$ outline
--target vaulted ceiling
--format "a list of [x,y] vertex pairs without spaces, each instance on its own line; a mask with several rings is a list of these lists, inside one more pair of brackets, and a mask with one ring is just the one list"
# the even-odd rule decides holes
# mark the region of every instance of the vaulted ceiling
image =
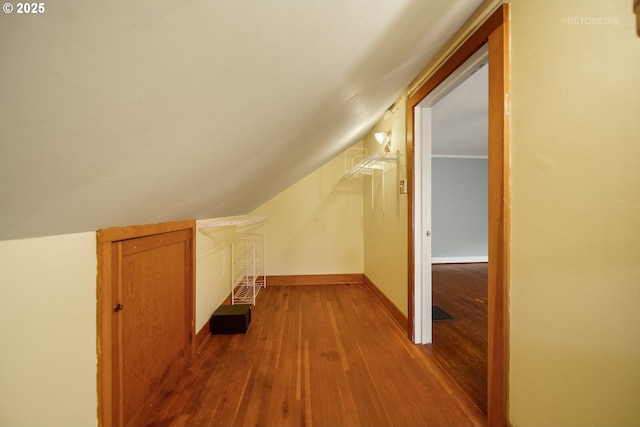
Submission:
[[451,36],[478,7],[482,0],[167,0],[84,2],[64,0],[46,3],[43,15],[1,14],[0,27],[0,240],[90,231],[103,227],[246,214],[362,138]]

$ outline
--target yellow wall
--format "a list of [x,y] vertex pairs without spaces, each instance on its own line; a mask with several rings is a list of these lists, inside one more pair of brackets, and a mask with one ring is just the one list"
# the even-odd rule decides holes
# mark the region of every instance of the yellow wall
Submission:
[[229,296],[231,288],[231,268],[229,248],[229,236],[224,229],[208,228],[204,228],[196,230],[196,308],[195,322],[197,332],[207,323],[210,317],[219,305]]
[[344,174],[344,155],[339,155],[292,186],[253,211],[251,215],[268,216],[270,221],[261,229],[265,237],[265,267],[268,275],[345,274],[363,272],[363,229],[362,206],[362,181],[340,182]]
[[377,131],[391,131],[391,151],[399,151],[399,166],[385,166],[385,178],[384,213],[383,215],[381,175],[377,170],[374,176],[373,196],[374,200],[373,211],[371,205],[371,177],[364,177],[364,195],[363,206],[365,231],[364,236],[364,273],[387,297],[402,313],[407,314],[408,292],[407,277],[407,239],[408,235],[407,222],[407,194],[398,194],[397,178],[406,180],[406,145],[405,141],[406,123],[405,102],[400,102],[394,110],[386,115],[365,138],[364,145],[368,153],[383,152],[383,147],[376,142],[373,135]]
[[510,418],[513,426],[628,426],[640,424],[640,39],[636,34],[631,0],[513,0],[512,5],[512,229],[511,252]]
[[97,426],[96,341],[96,242],[94,232],[85,233],[10,241],[0,241],[0,353],[0,426],[42,426]]

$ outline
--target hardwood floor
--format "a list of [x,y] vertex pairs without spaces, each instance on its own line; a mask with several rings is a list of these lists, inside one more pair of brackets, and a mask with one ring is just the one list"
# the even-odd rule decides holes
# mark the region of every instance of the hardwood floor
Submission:
[[200,347],[196,358],[159,402],[154,403],[150,416],[142,425],[151,426],[396,426],[486,426],[486,418],[458,386],[420,346],[412,344],[367,287],[362,284],[266,287],[259,295],[257,305],[252,308],[252,322],[246,334],[209,336]]
[[432,292],[433,304],[438,306],[453,316],[456,320],[438,321],[433,323],[433,344],[423,346],[432,355],[455,380],[482,411],[486,413],[487,409],[487,263],[475,264],[448,264],[432,265]]

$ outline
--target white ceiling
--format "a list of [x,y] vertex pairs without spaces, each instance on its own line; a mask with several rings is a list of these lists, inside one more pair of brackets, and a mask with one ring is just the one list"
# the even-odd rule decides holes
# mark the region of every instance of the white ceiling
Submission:
[[485,64],[432,106],[432,154],[450,156],[488,156],[488,65]]
[[47,3],[43,15],[0,14],[0,240],[88,231],[111,226],[246,214],[363,137],[482,0],[215,0],[188,1],[176,0],[85,2],[63,0]]

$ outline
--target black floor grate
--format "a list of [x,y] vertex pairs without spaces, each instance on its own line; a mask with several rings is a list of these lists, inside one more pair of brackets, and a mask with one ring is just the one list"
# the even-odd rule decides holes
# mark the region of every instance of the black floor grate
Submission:
[[454,317],[452,316],[448,313],[437,306],[432,306],[432,320],[434,321],[449,320],[454,320]]

